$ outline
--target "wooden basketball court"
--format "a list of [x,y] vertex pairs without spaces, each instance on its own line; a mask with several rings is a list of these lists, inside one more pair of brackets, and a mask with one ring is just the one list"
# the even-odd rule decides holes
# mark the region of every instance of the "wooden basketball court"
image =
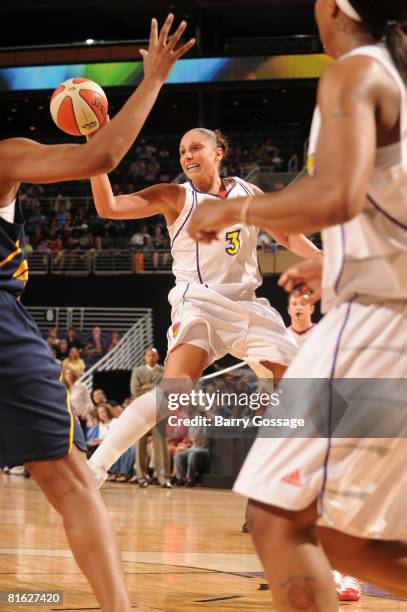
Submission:
[[[116,524],[134,609],[143,612],[236,611],[243,612],[273,610],[272,600],[258,560],[252,546],[250,536],[241,532],[245,506],[245,501],[229,491],[200,488],[167,490],[156,487],[141,489],[136,485],[108,483],[102,489],[103,496]],[[32,607],[13,605],[0,605],[0,612],[13,612],[17,610],[62,610],[71,611],[100,610],[85,580],[74,562],[65,538],[60,518],[49,505],[33,481],[17,476],[0,475],[0,590],[63,590],[65,604]],[[360,604],[342,604],[340,612],[386,610],[390,612],[407,612],[407,603],[380,596],[377,592],[373,595],[364,595]]]

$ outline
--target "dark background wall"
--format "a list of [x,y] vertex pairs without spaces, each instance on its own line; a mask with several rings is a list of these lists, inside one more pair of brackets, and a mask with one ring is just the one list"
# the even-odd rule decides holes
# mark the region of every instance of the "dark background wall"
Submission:
[[[146,274],[144,275],[112,276],[89,276],[83,277],[50,275],[42,276],[32,276],[23,295],[23,303],[28,306],[55,306],[120,307],[124,308],[139,307],[149,307],[153,308],[154,332],[154,342],[162,357],[166,354],[167,342],[166,337],[167,329],[170,324],[170,307],[167,296],[174,283],[173,276],[169,274]],[[266,276],[261,287],[257,292],[258,296],[266,297],[280,313],[288,325],[289,319],[287,312],[287,295],[277,284],[278,276]],[[319,319],[319,313],[316,313],[315,320]]]

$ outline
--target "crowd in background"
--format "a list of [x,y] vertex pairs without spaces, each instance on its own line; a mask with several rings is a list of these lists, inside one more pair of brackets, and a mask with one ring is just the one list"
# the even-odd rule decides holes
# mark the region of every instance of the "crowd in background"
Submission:
[[50,348],[56,362],[64,369],[70,367],[80,378],[87,368],[91,367],[107,353],[114,349],[120,339],[120,333],[116,331],[108,332],[103,332],[100,326],[94,326],[91,332],[87,334],[80,335],[73,326],[69,328],[67,334],[59,334],[56,327],[50,327],[45,334],[46,341]]
[[[31,185],[23,186],[20,193],[20,199],[23,205],[26,222],[27,248],[29,255],[33,252],[55,253],[56,263],[63,263],[63,252],[71,253],[96,249],[121,248],[126,249],[131,248],[141,250],[152,259],[155,268],[161,256],[161,252],[169,249],[169,238],[162,217],[156,217],[146,222],[113,221],[99,218],[93,205],[89,181],[77,181],[56,185]],[[122,165],[110,177],[113,193],[117,195],[131,193],[160,182],[169,182],[175,179],[180,173],[178,158],[178,142],[174,139],[168,146],[143,140],[133,148]],[[245,145],[230,145],[229,154],[222,167],[222,176],[245,176],[250,172],[266,167],[273,171],[286,171],[286,164],[272,138],[264,138],[261,143],[251,142]]]

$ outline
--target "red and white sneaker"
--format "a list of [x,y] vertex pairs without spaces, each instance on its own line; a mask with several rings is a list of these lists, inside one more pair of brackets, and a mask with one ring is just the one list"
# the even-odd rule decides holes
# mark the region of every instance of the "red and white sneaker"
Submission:
[[335,583],[339,600],[342,601],[359,601],[361,596],[361,584],[356,578],[346,575],[342,575],[339,571],[333,570],[333,576]]

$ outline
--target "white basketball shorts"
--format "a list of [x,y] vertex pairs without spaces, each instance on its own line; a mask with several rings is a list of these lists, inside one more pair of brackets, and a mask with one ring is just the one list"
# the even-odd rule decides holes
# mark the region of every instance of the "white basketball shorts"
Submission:
[[238,359],[249,363],[265,361],[287,365],[292,361],[298,351],[296,343],[285,327],[282,317],[270,304],[267,299],[254,297],[249,300],[233,300],[203,285],[188,284],[184,286],[177,286],[170,292],[169,299],[172,306],[172,324],[167,333],[168,339],[168,353],[178,345],[187,343],[203,348],[208,354],[208,365],[229,353]]
[[[288,438],[257,437],[248,455],[234,486],[236,492],[266,504],[294,511],[304,509],[317,499],[320,513],[319,524],[362,538],[385,539],[401,539],[407,537],[407,490],[406,475],[407,441],[405,436],[373,438],[296,438],[288,433]],[[287,371],[284,379],[345,379],[405,379],[407,375],[407,304],[399,302],[376,304],[354,301],[341,304],[329,311],[314,331]],[[390,390],[390,405],[400,406],[400,417],[405,426],[407,403],[403,408],[400,396]],[[372,382],[372,393],[376,393],[385,380]],[[386,431],[386,409],[382,415],[384,431]],[[353,380],[351,384],[363,384]]]

